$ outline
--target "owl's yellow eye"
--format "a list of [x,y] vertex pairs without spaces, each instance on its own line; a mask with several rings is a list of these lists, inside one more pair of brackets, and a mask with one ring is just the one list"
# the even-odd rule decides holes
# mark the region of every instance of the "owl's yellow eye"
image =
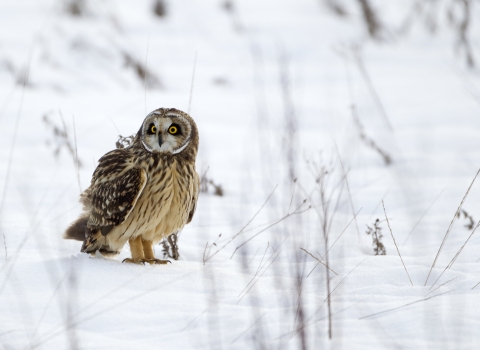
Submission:
[[174,135],[178,133],[178,129],[177,127],[172,125],[172,126],[169,127],[168,131],[170,134]]
[[154,134],[158,131],[157,130],[156,126],[152,124],[150,128],[150,132],[153,134]]

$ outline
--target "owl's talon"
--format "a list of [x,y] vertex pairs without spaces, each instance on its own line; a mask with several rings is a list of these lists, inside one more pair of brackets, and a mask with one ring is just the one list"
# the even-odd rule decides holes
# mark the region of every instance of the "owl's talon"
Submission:
[[143,259],[137,259],[127,258],[123,260],[122,263],[126,263],[124,262],[135,264],[140,264],[145,265],[145,260]]
[[169,263],[171,263],[172,262],[168,260],[152,259],[146,259],[145,261],[149,263],[150,264],[158,264],[165,265]]

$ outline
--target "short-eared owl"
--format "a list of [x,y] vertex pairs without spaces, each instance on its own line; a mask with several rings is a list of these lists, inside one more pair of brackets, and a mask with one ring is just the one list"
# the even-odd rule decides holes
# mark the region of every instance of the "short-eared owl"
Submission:
[[179,110],[160,108],[148,114],[130,146],[126,148],[113,150],[102,157],[93,175],[90,186],[80,195],[80,200],[84,207],[84,213],[66,230],[64,238],[84,241],[80,251],[93,254],[98,251],[105,256],[116,256],[128,240],[132,257],[123,261],[135,263],[167,263],[163,260],[155,259],[153,246],[163,238],[180,230],[191,221],[195,211],[199,189],[199,179],[195,167],[195,162],[199,139],[196,124],[189,115]]

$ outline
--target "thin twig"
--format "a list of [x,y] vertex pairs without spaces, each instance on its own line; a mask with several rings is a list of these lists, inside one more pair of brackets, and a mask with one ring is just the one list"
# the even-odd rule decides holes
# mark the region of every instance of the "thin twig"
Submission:
[[303,264],[302,274],[300,277],[298,268],[297,266],[296,272],[297,276],[296,277],[296,282],[298,286],[298,287],[297,308],[296,309],[293,328],[293,331],[295,331],[297,323],[297,320],[299,316],[303,319],[302,315],[303,315],[302,308],[301,299],[304,276],[305,265],[305,261],[304,259]]
[[144,115],[147,115],[147,75],[148,77],[147,64],[148,58],[149,46],[150,32],[147,39],[147,47],[145,60],[144,71],[145,72],[144,77]]
[[430,270],[425,281],[424,285],[425,287],[427,283],[431,273],[436,263],[445,243],[454,224],[463,205],[463,204],[467,197],[476,179],[480,172],[480,168],[476,174],[465,194],[460,204],[457,209],[451,222],[444,237],[433,262]]
[[80,193],[82,192],[82,188],[80,180],[79,167],[78,155],[77,144],[76,133],[75,120],[74,116],[72,117],[73,125],[74,138],[75,156],[75,161],[77,177],[78,184]]
[[278,220],[255,234],[238,246],[235,249],[230,258],[231,260],[238,249],[239,249],[256,237],[270,228],[274,226],[283,221],[291,216],[301,214],[311,209],[311,206],[305,209],[301,210],[299,209],[303,206],[304,202],[303,202],[294,212],[286,214],[286,215]]
[[353,47],[352,49],[354,60],[365,81],[370,92],[373,97],[382,116],[385,123],[389,129],[393,132],[393,128],[390,122],[382,103],[379,97],[367,71],[362,58],[360,54],[360,51],[358,47]]
[[323,265],[331,271],[337,275],[338,275],[338,274],[323,262],[312,254],[305,249],[303,248],[299,248],[302,250],[313,258],[318,261],[318,263],[322,264]]
[[382,201],[382,205],[384,210],[385,216],[393,241],[398,253],[401,260],[403,266],[406,272],[412,286],[413,286],[413,283],[411,279],[409,274],[402,257],[397,244],[390,226],[386,211],[385,206],[383,200]]
[[444,188],[440,193],[429,206],[423,213],[411,230],[402,244],[403,246],[421,221],[423,218],[435,203],[440,197],[442,195],[446,188]]
[[162,285],[158,285],[154,287],[150,288],[145,291],[139,293],[121,302],[105,308],[82,319],[70,322],[64,325],[64,329],[60,329],[60,330],[42,339],[35,343],[31,347],[32,349],[36,348],[42,345],[61,334],[70,330],[70,329],[88,321],[108,312],[136,300],[141,297],[156,290],[166,287],[177,282],[193,275],[197,272],[196,271],[189,273],[185,274],[179,278],[170,281]]
[[206,308],[203,312],[198,315],[182,329],[181,332],[185,331],[188,327],[201,317],[205,312],[207,312],[210,307],[210,306]]
[[256,280],[251,286],[237,302],[236,304],[238,304],[248,293],[255,285],[260,279],[263,275],[268,269],[275,261],[277,259],[281,252],[278,252],[272,261],[257,278]]
[[[31,63],[32,53],[32,48],[29,54],[27,69],[25,71],[21,93],[19,108],[17,114],[14,126],[13,136],[12,138],[8,160],[7,165],[7,169],[5,177],[4,184],[0,206],[0,221],[2,216],[8,187],[9,183],[12,165],[18,132],[18,130],[22,114],[22,110],[26,85],[28,81]],[[5,262],[8,258],[8,253],[5,233],[2,229],[2,234],[4,243],[5,255]]]
[[[204,266],[206,262],[212,258],[222,250],[229,244],[237,237],[244,232],[244,231],[256,217],[270,199],[274,193],[278,186],[277,184],[275,187],[262,205],[259,209],[249,221],[243,226],[241,230],[232,236],[222,247],[218,248],[216,252],[215,252],[211,255],[209,254],[211,249],[211,246],[209,251],[207,254],[206,252],[208,245],[208,241],[207,243],[204,251],[203,258]],[[275,223],[267,227],[266,229],[271,226],[275,224]],[[232,256],[233,258],[233,253]]]
[[[350,190],[346,172],[343,163],[337,144],[335,142],[335,146],[338,156],[341,166],[344,179],[346,184],[347,190],[349,196],[349,200],[352,211],[352,214],[354,214],[355,210]],[[358,226],[358,223],[356,219],[357,214],[355,214],[354,219],[355,220],[356,228],[359,242],[360,244],[360,234]]]
[[67,272],[62,279],[59,282],[53,292],[42,313],[31,337],[33,339],[35,339],[35,337],[39,328],[39,327],[43,321],[44,316],[45,317],[47,310],[48,312],[49,307],[53,301],[64,281],[68,276]]
[[335,291],[343,282],[359,265],[365,261],[368,257],[366,257],[361,261],[349,272],[344,277],[336,286],[324,300],[324,303],[328,298],[332,297],[331,296]]
[[[46,189],[35,212],[33,219],[31,221],[30,225],[18,247],[13,258],[5,262],[0,269],[0,273],[6,269],[5,276],[4,280],[0,286],[0,295],[2,294],[5,288],[7,282],[9,278],[13,271],[13,268],[17,261],[20,253],[24,247],[26,243],[32,234],[36,232],[40,227],[41,223],[46,219],[52,214],[54,208],[59,204],[60,200],[70,187],[71,182],[68,187],[63,191],[56,201],[36,223],[34,221],[40,208],[42,207],[43,201],[45,199],[48,187]],[[54,178],[52,177],[52,183]]]
[[193,69],[191,83],[190,94],[189,99],[188,112],[186,113],[190,114],[191,105],[193,93],[194,83],[195,72],[196,68],[197,52],[197,50],[195,53]]
[[460,276],[458,276],[452,279],[447,281],[440,285],[436,288],[429,292],[423,297],[425,297],[434,292],[443,286],[452,281],[458,278]]
[[[325,255],[330,251],[343,234],[348,228],[353,221],[354,219],[353,217],[352,219],[341,233],[334,242],[328,249],[324,256],[321,257],[321,259],[324,259]],[[307,279],[310,275],[320,263],[317,263],[307,276]],[[355,215],[356,217],[359,213],[359,212],[364,208],[360,208],[360,209]]]
[[414,304],[425,301],[444,295],[452,292],[456,290],[457,289],[455,289],[437,295],[425,298],[423,298],[419,300],[405,304],[401,306],[389,309],[359,318],[359,320],[365,319],[368,318],[382,314],[397,310]]
[[475,232],[476,230],[480,225],[480,221],[479,221],[465,242],[458,251],[449,263],[435,281],[432,285],[429,290],[435,285],[438,280],[439,280],[446,270],[451,268],[462,251],[463,249],[466,245]]
[[257,276],[259,272],[266,264],[274,254],[271,255],[263,265],[262,264],[266,254],[269,247],[269,244],[267,244],[267,246],[260,262],[255,274],[254,275],[247,285],[244,288],[238,295],[238,297],[246,290]]
[[265,316],[267,312],[265,312],[260,316],[259,316],[255,322],[249,327],[234,339],[232,340],[230,344],[232,344],[236,342],[238,340],[244,335],[251,329]]

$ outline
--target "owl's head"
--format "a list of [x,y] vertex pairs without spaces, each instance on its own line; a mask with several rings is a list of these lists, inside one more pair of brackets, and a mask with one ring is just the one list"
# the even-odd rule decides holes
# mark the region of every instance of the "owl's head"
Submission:
[[194,150],[196,156],[196,150],[198,146],[198,133],[196,125],[193,119],[186,113],[176,109],[170,108],[160,108],[147,115],[138,134],[139,138],[144,149],[151,153],[175,154],[179,154],[188,150]]

